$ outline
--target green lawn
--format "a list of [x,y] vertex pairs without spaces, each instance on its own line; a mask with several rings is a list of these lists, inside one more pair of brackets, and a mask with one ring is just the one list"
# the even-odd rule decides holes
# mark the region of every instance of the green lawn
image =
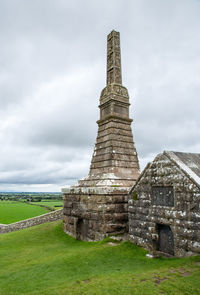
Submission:
[[13,201],[0,201],[0,223],[7,224],[22,220],[36,216],[43,214],[48,212],[48,210],[44,208],[38,206],[30,205],[25,203]]
[[61,294],[66,295],[124,295],[128,294],[137,295],[160,295],[164,294],[169,295],[196,295],[200,294],[200,256],[190,258],[178,259],[148,259],[145,257],[146,251],[141,248],[135,246],[129,242],[125,242],[115,246],[109,245],[109,238],[101,242],[91,243],[78,241],[68,236],[62,231],[61,222],[53,222],[45,224],[0,236],[0,295],[24,295],[22,294],[34,295],[38,294],[49,295]]
[[[48,201],[34,202],[31,204],[36,204],[50,207],[56,209],[61,209],[63,205],[63,201],[61,199],[60,201],[58,200],[56,201]],[[58,206],[60,207],[57,207]]]

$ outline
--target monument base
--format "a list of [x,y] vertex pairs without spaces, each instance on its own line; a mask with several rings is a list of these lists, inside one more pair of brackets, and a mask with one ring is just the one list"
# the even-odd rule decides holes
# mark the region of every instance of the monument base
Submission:
[[128,232],[127,196],[130,189],[129,187],[73,187],[62,189],[63,197],[63,231],[77,239],[88,241],[98,241],[112,234],[122,234]]

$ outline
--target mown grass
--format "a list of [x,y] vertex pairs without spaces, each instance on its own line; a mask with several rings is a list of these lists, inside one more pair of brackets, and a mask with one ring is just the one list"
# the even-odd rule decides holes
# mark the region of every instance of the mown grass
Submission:
[[38,206],[30,205],[25,203],[13,201],[0,201],[0,223],[7,224],[8,224],[22,220],[40,215],[48,212],[48,210],[44,208]]
[[170,259],[148,259],[145,257],[146,251],[134,245],[129,242],[125,242],[115,246],[109,246],[109,239],[99,242],[94,242],[90,243],[86,242],[78,241],[68,236],[62,231],[61,222],[54,222],[7,234],[0,236],[0,295],[21,295],[26,294],[33,295],[37,294],[48,295],[62,294],[65,295],[89,295],[93,294],[98,295],[123,295],[127,294],[138,295],[156,295],[161,294],[184,295],[200,295],[200,256],[180,259],[176,258]]
[[63,204],[62,200],[57,200],[59,201],[46,201],[36,202],[32,202],[32,204],[34,204],[46,206],[50,207],[54,209],[58,209],[62,208]]

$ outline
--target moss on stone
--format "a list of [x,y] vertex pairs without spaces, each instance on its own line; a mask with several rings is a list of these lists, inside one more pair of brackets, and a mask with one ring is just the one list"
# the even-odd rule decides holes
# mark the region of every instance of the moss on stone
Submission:
[[138,196],[137,192],[133,192],[132,197],[133,200],[138,200]]

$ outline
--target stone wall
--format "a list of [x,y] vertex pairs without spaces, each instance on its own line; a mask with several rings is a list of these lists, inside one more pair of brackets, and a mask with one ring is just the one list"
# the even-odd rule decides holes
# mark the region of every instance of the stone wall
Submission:
[[0,233],[6,233],[19,230],[37,225],[57,220],[62,219],[63,213],[63,209],[59,209],[52,212],[48,213],[38,216],[28,219],[17,222],[10,224],[6,225],[4,224],[0,224]]
[[76,187],[78,188],[63,189],[63,230],[68,234],[74,237],[74,238],[89,241],[97,241],[104,238],[110,234],[119,233],[124,233],[128,231],[127,192],[126,188],[104,187],[82,188]]
[[[184,256],[196,253],[200,253],[200,188],[165,155],[163,154],[158,156],[143,172],[129,196],[128,204],[129,218],[129,229],[130,239],[132,242],[148,249],[154,253],[157,251],[158,241],[158,226],[163,225],[170,227],[173,234],[174,252],[174,256]],[[161,205],[156,205],[153,199],[152,188],[155,186],[167,187],[171,186],[173,190],[174,205],[163,206]]]

